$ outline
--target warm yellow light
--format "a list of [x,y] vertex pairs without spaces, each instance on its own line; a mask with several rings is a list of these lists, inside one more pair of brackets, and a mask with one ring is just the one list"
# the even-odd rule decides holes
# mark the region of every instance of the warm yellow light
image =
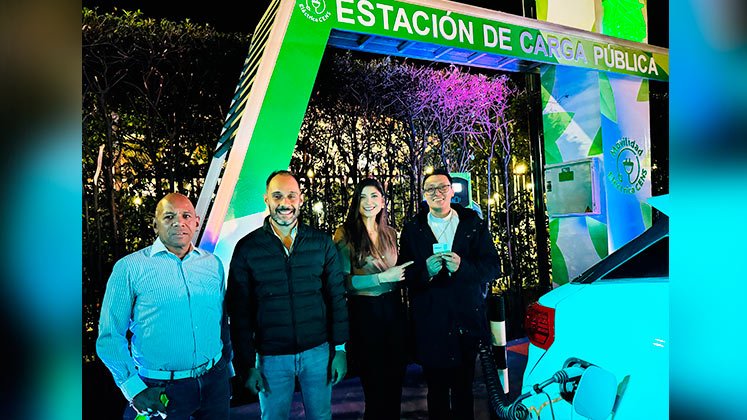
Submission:
[[433,166],[427,166],[424,171],[426,175],[432,174],[434,170]]
[[313,204],[312,210],[316,213],[322,213],[323,211],[323,207],[324,207],[322,202],[317,202]]
[[137,196],[133,198],[133,204],[137,206],[138,206],[142,205],[142,201],[141,197]]
[[527,166],[523,163],[518,163],[518,164],[514,166],[514,174],[521,175],[526,173],[527,171]]
[[312,170],[314,169],[310,169],[307,171],[307,175],[309,178],[313,178],[315,175],[314,171]]

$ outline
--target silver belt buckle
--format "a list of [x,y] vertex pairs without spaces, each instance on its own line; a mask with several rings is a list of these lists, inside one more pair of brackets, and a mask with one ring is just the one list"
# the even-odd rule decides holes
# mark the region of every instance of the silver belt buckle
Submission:
[[204,375],[208,370],[214,366],[214,360],[209,360],[209,361],[200,366],[197,367],[192,370],[192,377],[198,377]]
[[207,370],[207,368],[208,364],[204,364],[204,365],[194,368],[192,372],[192,377],[199,377],[203,375]]

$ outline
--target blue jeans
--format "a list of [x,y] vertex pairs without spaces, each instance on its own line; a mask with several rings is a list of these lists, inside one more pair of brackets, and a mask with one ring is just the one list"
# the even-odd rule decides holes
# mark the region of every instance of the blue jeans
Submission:
[[[165,387],[165,393],[169,400],[167,406],[167,420],[186,420],[191,418],[209,420],[224,420],[230,417],[230,380],[226,362],[223,358],[219,363],[205,374],[196,378],[188,378],[177,380],[157,380],[141,377],[148,387]],[[133,420],[138,413],[129,405],[124,412],[123,420]],[[157,415],[155,419],[161,419]]]
[[332,389],[328,376],[328,368],[330,360],[329,344],[325,343],[321,345],[294,355],[260,356],[258,366],[265,382],[266,390],[259,393],[259,398],[262,420],[288,420],[295,386],[295,378],[298,377],[302,394],[306,418],[316,420],[326,420],[331,419],[331,395]]

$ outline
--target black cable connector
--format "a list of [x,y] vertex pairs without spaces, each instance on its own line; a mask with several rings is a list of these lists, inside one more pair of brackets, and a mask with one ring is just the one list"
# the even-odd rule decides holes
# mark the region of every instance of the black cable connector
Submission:
[[529,418],[529,411],[523,404],[518,401],[512,404],[509,401],[501,385],[492,351],[491,344],[481,339],[479,345],[479,351],[478,355],[481,363],[485,383],[487,388],[488,398],[491,410],[497,415],[500,420],[523,420]]

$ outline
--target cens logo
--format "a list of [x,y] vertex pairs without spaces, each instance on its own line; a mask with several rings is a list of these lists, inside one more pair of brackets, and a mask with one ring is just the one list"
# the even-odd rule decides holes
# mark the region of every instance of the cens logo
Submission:
[[623,137],[616,142],[610,151],[612,159],[612,168],[608,171],[607,176],[610,182],[620,191],[624,193],[632,194],[640,190],[643,186],[648,172],[641,164],[641,159],[645,150],[635,141],[627,137]]
[[299,7],[304,15],[310,20],[316,22],[324,22],[331,16],[331,12],[327,8],[326,0],[305,0],[307,1],[299,3]]

